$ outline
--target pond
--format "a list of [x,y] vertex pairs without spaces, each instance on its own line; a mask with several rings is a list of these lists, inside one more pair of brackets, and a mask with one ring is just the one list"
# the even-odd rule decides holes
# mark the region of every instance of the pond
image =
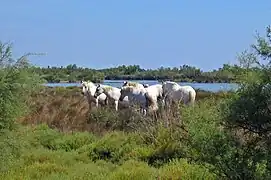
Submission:
[[[215,92],[222,91],[228,91],[235,90],[238,88],[238,84],[232,83],[178,83],[181,85],[189,85],[191,86],[195,89],[199,89],[207,91]],[[124,80],[106,80],[101,84],[111,85],[109,86],[117,87],[121,87],[123,83]],[[65,87],[72,86],[80,86],[80,83],[48,83],[44,85],[53,87],[57,86]],[[135,81],[133,82],[138,82],[143,84],[147,84],[151,85],[159,83],[158,81],[148,80],[145,80],[141,81]]]

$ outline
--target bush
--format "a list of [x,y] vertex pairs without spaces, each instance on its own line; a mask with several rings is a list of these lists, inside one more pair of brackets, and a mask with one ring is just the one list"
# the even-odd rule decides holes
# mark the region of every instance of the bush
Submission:
[[215,175],[215,174],[209,172],[209,171],[206,167],[199,165],[193,164],[189,164],[186,160],[182,159],[175,159],[171,161],[170,162],[159,169],[159,173],[158,177],[162,179],[168,179],[172,180],[176,179],[191,179],[195,180],[200,179],[209,179],[207,180],[217,179],[217,177]]
[[20,156],[22,152],[21,150],[22,146],[22,145],[19,138],[14,134],[15,133],[10,131],[0,132],[0,174],[5,171],[7,171],[15,164],[17,160]]
[[96,137],[92,134],[85,132],[80,132],[64,134],[52,129],[47,126],[49,125],[42,124],[38,126],[37,126],[30,132],[32,136],[32,145],[38,146],[39,145],[52,150],[62,150],[69,151],[76,150],[86,145],[90,144],[96,140]]
[[129,179],[138,180],[142,180],[155,179],[156,173],[156,169],[153,168],[148,166],[146,163],[142,162],[135,161],[133,160],[129,160],[131,161],[127,161],[116,169],[108,178],[110,180],[110,179],[115,180],[124,180]]
[[0,50],[1,54],[0,63],[0,78],[1,76],[0,83],[0,129],[12,129],[14,120],[25,112],[26,112],[28,106],[26,104],[27,99],[33,91],[37,90],[41,82],[40,78],[33,72],[28,63],[26,58],[29,54],[23,56],[17,60],[12,59],[12,48],[11,44],[5,43],[0,42]]
[[[152,148],[153,149],[147,158],[149,165],[153,166],[158,167],[166,163],[175,158],[179,158],[187,156],[186,155],[186,132],[184,132],[181,128],[177,126],[173,126],[169,128],[166,128],[159,124],[158,125],[154,125],[154,127],[151,132],[147,132],[149,133],[143,135],[145,141],[149,143],[149,144]],[[151,139],[149,138],[152,137]]]
[[120,132],[114,132],[107,134],[102,138],[96,142],[90,145],[87,150],[88,151],[89,158],[93,160],[93,161],[100,160],[107,160],[114,163],[117,163],[123,160],[124,155],[131,152],[134,148],[142,144],[142,143],[139,138],[139,137],[133,134],[128,134],[130,135]]

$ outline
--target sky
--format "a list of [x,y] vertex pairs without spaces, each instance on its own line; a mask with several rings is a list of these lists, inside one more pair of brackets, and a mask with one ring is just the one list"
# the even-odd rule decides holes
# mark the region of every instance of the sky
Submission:
[[206,71],[218,68],[227,63],[237,63],[236,55],[248,48],[255,40],[256,31],[264,35],[266,26],[270,24],[271,10],[271,0],[256,1],[248,0],[204,0],[128,0],[48,0],[44,1],[30,0],[19,1],[10,0],[1,2],[1,10],[0,41],[5,42],[13,42],[13,54],[16,58],[27,52],[36,52],[47,53],[43,56],[30,58],[31,62],[36,65],[45,67],[50,66],[65,66],[69,64],[76,64],[83,67],[98,68],[104,68],[122,65],[130,65],[137,64],[144,68],[174,67],[186,64],[198,67]]

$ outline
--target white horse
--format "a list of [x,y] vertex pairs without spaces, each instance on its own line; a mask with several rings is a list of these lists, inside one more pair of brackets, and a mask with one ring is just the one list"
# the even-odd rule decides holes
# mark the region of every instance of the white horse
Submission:
[[[150,106],[151,108],[151,110],[154,111],[158,110],[158,100],[163,100],[163,91],[162,86],[161,84],[157,84],[149,86],[148,84],[143,84],[132,82],[124,82],[123,87],[128,86],[132,86],[136,88],[141,89],[145,89],[146,93],[145,91],[145,96],[147,100],[147,104],[148,110]],[[140,98],[142,96],[135,96]]]
[[126,85],[121,88],[121,95],[119,100],[121,101],[125,98],[124,97],[128,96],[130,104],[131,105],[138,104],[140,107],[140,112],[146,115],[147,109],[147,100],[145,95],[146,93],[146,89],[139,86],[130,86]]
[[196,96],[196,91],[190,86],[181,86],[175,82],[170,81],[166,81],[162,83],[163,95],[163,96],[165,99],[165,103],[167,104],[170,102],[183,102],[185,105],[194,104]]
[[102,104],[106,105],[107,103],[107,96],[103,93],[102,92],[99,96],[95,97],[94,96],[96,90],[96,86],[93,82],[89,81],[81,81],[82,89],[82,94],[87,97],[88,103],[89,103],[89,107],[91,108],[91,104],[92,102],[96,104],[96,107],[100,106],[99,105],[99,103]]
[[[107,97],[109,101],[113,101],[115,105],[115,110],[118,111],[119,101],[121,94],[121,89],[107,85],[98,84],[95,92],[94,97],[98,97],[99,95],[103,93],[106,94]],[[119,103],[125,107],[128,107],[128,103],[129,103],[128,97],[124,97],[123,100],[123,102]]]
[[154,111],[158,110],[158,101],[160,100],[162,103],[163,105],[163,89],[161,84],[154,84],[156,85],[152,85],[145,88],[146,90],[146,97],[148,101],[148,106],[151,106]]

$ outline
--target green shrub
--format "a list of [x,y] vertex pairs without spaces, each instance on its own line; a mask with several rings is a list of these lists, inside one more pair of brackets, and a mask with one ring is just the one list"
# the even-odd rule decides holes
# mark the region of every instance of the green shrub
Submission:
[[157,179],[155,178],[156,174],[156,169],[153,168],[148,166],[146,163],[142,162],[134,161],[135,160],[130,160],[125,162],[114,171],[108,177],[109,180],[124,180],[129,179],[138,180],[142,180]]
[[46,149],[40,148],[38,149],[30,149],[30,151],[25,151],[21,158],[22,158],[23,161],[25,165],[30,165],[36,163],[50,163],[68,166],[71,166],[78,162],[88,163],[90,161],[87,156],[84,156],[84,154],[78,154],[78,153],[74,151],[70,152],[66,152],[62,150],[54,151]]
[[96,140],[96,138],[92,134],[85,132],[75,132],[77,133],[67,134],[65,135],[60,138],[55,140],[55,149],[62,149],[66,151],[76,150],[85,145],[90,144]]
[[77,164],[77,166],[72,166],[74,167],[70,169],[68,177],[70,178],[68,179],[95,179],[100,180],[107,179],[107,176],[116,168],[115,165],[112,164],[108,162],[101,161],[97,161],[94,165],[94,163],[82,164]]
[[139,137],[133,134],[128,134],[121,132],[113,132],[108,134],[107,134],[102,138],[88,147],[90,149],[85,149],[89,151],[88,155],[89,154],[90,159],[94,160],[94,161],[102,159],[104,160],[108,160],[114,163],[116,163],[122,160],[123,160],[124,155],[131,152],[134,148],[142,144],[142,143],[139,138]]
[[169,162],[169,160],[176,158],[184,157],[186,154],[186,144],[185,139],[186,133],[180,128],[176,126],[170,127],[171,128],[166,128],[160,125],[154,125],[151,131],[143,135],[144,139],[148,142],[150,147],[153,149],[147,158],[149,164],[158,167],[164,164],[165,163]]
[[33,135],[37,142],[41,144],[42,146],[47,148],[50,149],[57,149],[57,143],[56,143],[58,139],[62,138],[63,135],[59,132],[48,127],[48,125],[44,124],[38,126],[33,129]]
[[[23,132],[27,134],[23,136],[28,139],[32,146],[37,147],[41,146],[52,150],[62,150],[69,151],[76,150],[86,145],[90,144],[96,140],[96,137],[92,134],[87,132],[83,132],[67,133],[68,134],[61,133],[56,130],[50,128],[45,124],[41,124],[41,125],[34,127],[36,128],[31,128]],[[25,129],[27,128],[22,128]]]
[[194,179],[192,180],[203,179],[207,179],[209,180],[216,179],[216,177],[214,174],[210,173],[208,169],[203,166],[194,164],[189,164],[186,160],[182,159],[176,160],[178,159],[175,159],[163,166],[159,169],[159,176],[158,174],[159,179],[163,179],[168,180],[166,179],[173,180],[178,179],[189,180]]
[[124,159],[131,159],[135,160],[148,162],[150,158],[154,154],[155,150],[154,147],[145,145],[146,144],[143,144],[135,147],[129,152],[125,154],[124,155]]
[[20,140],[18,136],[16,136],[14,132],[8,131],[3,132],[3,130],[0,134],[0,175],[1,173],[1,172],[8,171],[16,162],[20,156],[22,151],[21,152],[22,145]]
[[0,53],[1,51],[0,60],[0,129],[12,129],[16,118],[24,114],[28,108],[26,102],[29,96],[40,87],[41,80],[33,70],[29,64],[26,58],[32,54],[27,54],[23,56],[16,60],[12,56],[12,45],[8,43],[2,43],[0,40]]

